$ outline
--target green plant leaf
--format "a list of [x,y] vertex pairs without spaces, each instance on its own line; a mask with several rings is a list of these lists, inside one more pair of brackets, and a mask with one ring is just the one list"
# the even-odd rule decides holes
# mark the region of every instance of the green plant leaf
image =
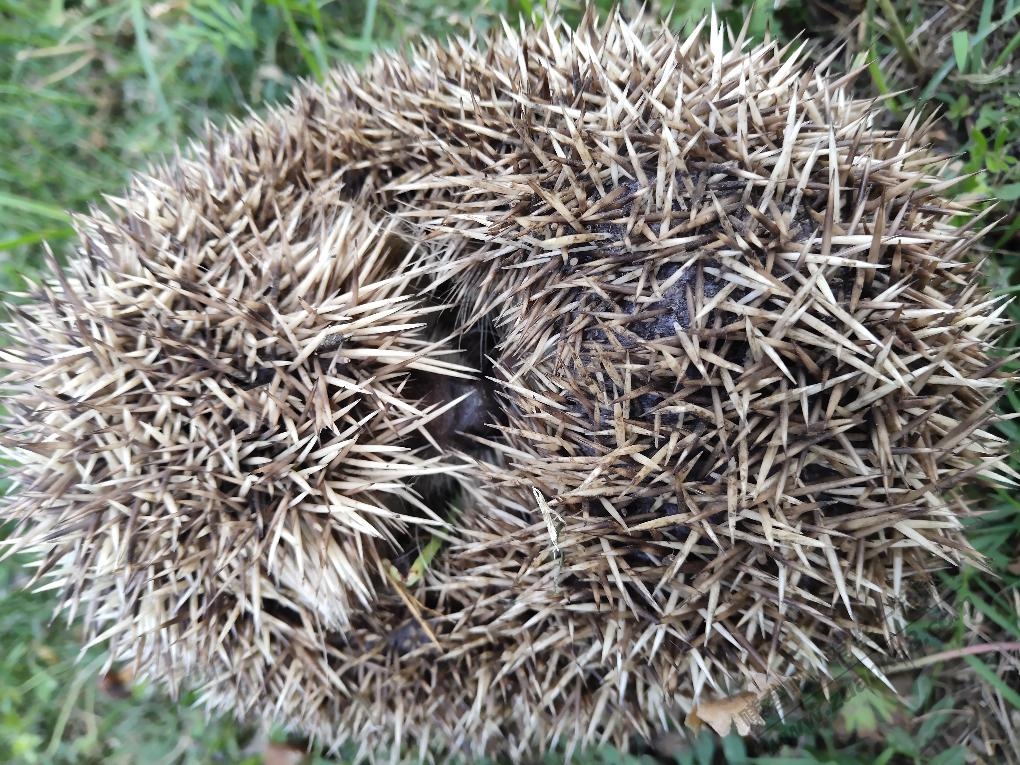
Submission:
[[965,748],[959,745],[940,751],[929,760],[927,765],[964,765],[967,761],[967,752]]
[[18,211],[32,214],[65,223],[69,221],[68,213],[58,207],[0,191],[0,208],[7,207]]
[[879,734],[881,726],[891,721],[898,705],[896,701],[876,690],[869,688],[864,688],[847,698],[839,712],[839,719],[845,727],[848,733],[866,736],[874,736]]
[[987,664],[976,657],[972,656],[965,656],[965,660],[985,682],[994,687],[1002,696],[1006,701],[1016,708],[1020,710],[1020,694],[1008,685],[1005,680],[997,675]]
[[994,191],[996,198],[1002,201],[1014,201],[1020,198],[1020,182],[1016,183],[1012,183],[997,187]]
[[952,33],[952,45],[957,66],[960,71],[965,72],[966,68],[969,51],[969,36],[967,30],[960,30]]

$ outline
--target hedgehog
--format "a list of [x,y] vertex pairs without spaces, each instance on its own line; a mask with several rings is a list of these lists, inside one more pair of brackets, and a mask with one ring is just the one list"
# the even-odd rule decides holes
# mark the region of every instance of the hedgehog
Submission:
[[995,405],[1009,379],[994,349],[1005,305],[984,290],[975,251],[983,219],[950,199],[918,118],[893,131],[876,128],[874,105],[851,97],[848,80],[800,66],[803,52],[730,34],[713,20],[683,38],[648,18],[600,20],[589,10],[575,31],[555,16],[534,28],[377,57],[363,73],[341,68],[266,118],[238,123],[170,165],[138,177],[114,210],[79,219],[80,246],[68,276],[59,272],[12,313],[2,445],[19,466],[1,515],[14,525],[8,546],[36,558],[37,578],[111,655],[174,692],[192,686],[208,709],[281,724],[361,760],[527,759],[548,751],[652,739],[704,699],[743,690],[754,677],[830,672],[848,653],[876,666],[866,652],[896,651],[913,595],[937,566],[981,563],[962,532],[968,481],[1004,479],[1003,440],[992,431]]

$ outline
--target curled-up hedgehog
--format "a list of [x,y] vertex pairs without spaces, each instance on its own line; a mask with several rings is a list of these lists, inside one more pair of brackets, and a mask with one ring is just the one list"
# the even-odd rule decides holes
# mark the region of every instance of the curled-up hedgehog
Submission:
[[208,708],[285,724],[332,748],[352,743],[364,759],[524,758],[552,748],[628,742],[675,725],[701,697],[743,689],[749,676],[828,670],[844,653],[895,649],[911,583],[937,566],[978,560],[961,531],[966,480],[1001,477],[1002,440],[989,429],[1006,377],[993,351],[1004,305],[983,290],[973,250],[981,221],[948,198],[918,123],[893,132],[874,129],[871,105],[851,98],[841,82],[798,67],[797,52],[726,38],[715,25],[679,40],[664,26],[587,15],[576,32],[554,18],[535,30],[420,50],[415,59],[381,56],[362,74],[342,69],[263,121],[234,126],[210,146],[136,181],[116,210],[84,219],[72,272],[34,290],[31,307],[15,309],[5,361],[3,445],[20,466],[1,514],[14,525],[10,545],[37,557],[40,577],[113,657],[171,688],[197,686]]

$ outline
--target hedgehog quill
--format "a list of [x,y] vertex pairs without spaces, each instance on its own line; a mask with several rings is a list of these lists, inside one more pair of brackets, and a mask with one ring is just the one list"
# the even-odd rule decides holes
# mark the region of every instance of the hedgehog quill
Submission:
[[680,40],[662,25],[586,16],[577,31],[552,18],[540,28],[375,60],[363,74],[341,69],[266,118],[232,126],[205,147],[137,179],[113,210],[79,219],[80,247],[70,266],[12,311],[12,344],[3,350],[3,451],[19,465],[1,516],[13,525],[9,548],[36,558],[39,583],[58,591],[63,609],[120,660],[172,690],[198,686],[209,709],[285,724],[332,748],[354,743],[361,759],[524,758],[551,748],[627,742],[675,725],[702,695],[741,689],[752,673],[826,672],[839,634],[871,649],[892,650],[905,616],[907,585],[941,566],[978,561],[961,531],[966,481],[1002,479],[1003,440],[990,429],[1007,378],[992,350],[1005,304],[983,290],[974,251],[982,220],[951,200],[916,119],[894,132],[873,128],[874,111],[819,71],[800,69],[797,51],[731,40],[714,24]]

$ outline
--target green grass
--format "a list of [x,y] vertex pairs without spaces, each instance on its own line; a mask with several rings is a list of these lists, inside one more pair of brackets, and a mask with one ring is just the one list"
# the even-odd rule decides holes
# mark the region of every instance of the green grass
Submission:
[[[152,3],[135,0],[0,0],[0,292],[7,294],[39,271],[42,242],[62,256],[73,241],[67,211],[82,211],[123,187],[130,171],[140,169],[230,115],[244,114],[244,108],[284,100],[299,78],[318,77],[336,62],[362,63],[377,50],[401,48],[420,38],[484,32],[503,17],[533,16],[539,0],[440,1],[198,0]],[[50,624],[52,599],[20,589],[25,576],[11,560],[0,566],[0,763],[258,763],[262,732],[241,729],[229,720],[206,721],[187,701],[175,704],[151,688],[133,688],[129,699],[113,698],[100,685],[101,652],[82,653],[75,628]],[[927,60],[932,42],[924,33],[925,3],[863,2],[866,79],[874,92],[913,88],[889,101],[900,115],[918,104],[918,94],[943,110],[945,143],[958,154],[961,171],[978,172],[963,190],[1000,200],[1001,222],[988,245],[997,249],[988,271],[993,288],[1005,294],[1020,291],[1020,89],[1012,65],[1020,55],[1020,0],[975,0],[977,12],[968,24],[950,30],[950,54],[916,83],[904,62]],[[960,740],[969,710],[989,699],[1013,716],[1020,715],[1020,683],[1015,665],[1001,655],[986,652],[895,675],[899,697],[874,680],[858,690],[836,687],[824,715],[811,715],[808,726],[776,720],[757,742],[703,732],[676,748],[678,763],[801,763],[961,763],[973,739]],[[911,630],[919,653],[928,655],[985,642],[1018,641],[1020,500],[1005,490],[982,497],[990,512],[971,527],[971,540],[988,558],[992,574],[967,570],[945,577],[944,588],[955,600],[950,618],[922,618]],[[749,17],[752,34],[790,37],[805,28],[824,33],[824,25],[808,0],[785,3],[779,12],[766,0],[753,4],[734,0],[720,7],[731,24]],[[702,16],[710,2],[676,2],[678,28]],[[650,762],[607,750],[581,755],[579,762]],[[1020,424],[1007,421],[1001,429],[1016,444],[1020,439]],[[1015,393],[1003,405],[1011,413],[1020,407]],[[1014,348],[1019,340],[1015,330],[1003,343]],[[560,3],[576,17],[577,4]]]
[[142,687],[132,688],[128,699],[116,698],[102,689],[99,679],[104,659],[99,649],[82,653],[75,631],[58,623],[51,626],[52,604],[49,598],[23,591],[20,570],[8,562],[0,570],[0,692],[0,762],[48,765],[84,763],[127,765],[135,763],[174,763],[198,765],[218,761],[251,765],[262,761],[257,755],[246,756],[244,752],[251,735],[224,721],[208,724],[201,713],[187,703],[177,705]]

